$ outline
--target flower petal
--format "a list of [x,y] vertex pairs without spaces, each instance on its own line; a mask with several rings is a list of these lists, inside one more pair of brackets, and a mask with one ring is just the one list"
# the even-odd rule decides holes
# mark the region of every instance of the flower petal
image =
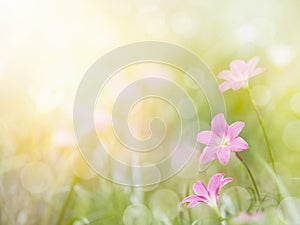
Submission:
[[216,154],[217,150],[218,152],[219,147],[218,146],[210,147],[212,146],[209,146],[205,147],[200,156],[200,159],[199,160],[201,164],[207,163],[213,160],[217,157]]
[[[221,180],[223,181],[220,182],[218,190],[215,192],[219,193],[220,189],[228,183],[233,181],[233,178],[229,177],[227,178]],[[217,193],[216,198],[216,203],[218,206],[218,197],[219,197]]]
[[239,223],[243,223],[256,222],[260,222],[261,225],[263,223],[265,218],[265,214],[263,212],[259,211],[255,212],[251,213],[253,214],[249,214],[245,212],[241,212],[235,220]]
[[224,71],[222,71],[218,76],[218,78],[226,80],[230,80],[231,72],[232,71],[226,70]]
[[210,131],[203,131],[199,133],[198,133],[197,137],[197,141],[203,144],[206,144],[207,145],[210,141],[211,136],[212,132]]
[[187,208],[191,208],[199,204],[200,203],[202,202],[200,201],[194,201],[190,203],[189,203],[187,207]]
[[223,93],[229,89],[231,88],[231,83],[227,81],[224,82],[219,85],[219,90],[222,94]]
[[229,125],[227,133],[227,135],[230,139],[231,140],[237,137],[245,125],[245,123],[243,122],[236,122],[234,123],[230,125]]
[[252,77],[253,77],[265,71],[265,69],[263,68],[258,68],[256,69],[249,74],[249,78]]
[[180,206],[185,203],[188,202],[197,201],[198,200],[198,196],[194,195],[189,195],[191,196],[188,196],[181,201]]
[[248,83],[248,80],[242,80],[240,81],[236,81],[231,83],[232,89],[234,90],[238,90],[244,86]]
[[210,180],[208,184],[208,190],[211,196],[214,196],[217,201],[218,197],[218,194],[220,189],[226,184],[232,181],[234,179],[230,178],[227,178],[223,179],[224,175],[223,173],[217,173],[219,174],[215,174]]
[[242,138],[240,137],[235,138],[232,142],[231,140],[230,145],[232,151],[238,152],[248,149],[248,147],[249,147],[247,142]]
[[206,186],[200,181],[197,182],[193,185],[193,189],[194,191],[197,195],[208,196],[208,194]]
[[210,145],[217,145],[221,141],[219,137],[214,134],[210,131],[203,131],[199,133],[198,133],[197,137],[197,141],[203,144]]
[[187,202],[191,202],[190,203],[187,207],[187,208],[191,208],[202,202],[207,204],[207,201],[205,197],[201,196],[196,196],[193,195],[189,196],[183,199],[181,203],[180,202],[180,206],[183,206],[181,205]]
[[220,183],[219,190],[225,185],[228,183],[233,181],[233,178],[229,177],[228,178],[222,179]]
[[222,164],[225,165],[227,164],[230,158],[230,154],[231,152],[230,147],[223,147],[219,149],[216,154],[217,154],[217,157]]
[[237,75],[244,72],[247,67],[247,64],[242,60],[233,60],[230,64],[230,68],[232,72],[232,73]]
[[260,57],[256,56],[254,57],[248,61],[247,65],[249,69],[249,72],[253,71],[255,68],[259,60],[259,58]]
[[210,179],[208,184],[208,188],[207,188],[209,192],[211,195],[215,195],[215,197],[218,193],[219,188],[221,181],[224,176],[224,174],[223,173],[220,173],[216,174]]
[[224,135],[226,130],[228,127],[228,125],[224,117],[224,114],[222,113],[220,113],[216,115],[212,120],[212,125],[211,123],[212,131],[213,133],[222,138],[223,138]]

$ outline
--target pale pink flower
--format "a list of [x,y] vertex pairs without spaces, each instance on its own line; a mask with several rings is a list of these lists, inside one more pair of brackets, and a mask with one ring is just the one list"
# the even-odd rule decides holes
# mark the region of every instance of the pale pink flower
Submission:
[[229,162],[230,156],[231,151],[238,152],[248,149],[248,145],[246,141],[242,138],[238,136],[244,126],[244,122],[236,122],[230,125],[228,125],[225,119],[223,114],[219,113],[212,119],[211,126],[212,131],[203,131],[199,133],[197,137],[197,141],[203,144],[207,145],[200,156],[200,163],[207,163],[217,158],[218,158],[220,162],[225,165]]
[[233,180],[233,178],[225,178],[224,180],[224,175],[223,173],[219,173],[217,174],[216,174],[210,179],[207,187],[200,181],[196,182],[193,186],[193,189],[196,195],[192,195],[185,198],[183,200],[180,204],[181,205],[187,202],[189,202],[187,208],[191,208],[197,205],[202,202],[208,205],[214,209],[214,210],[218,210],[218,204],[219,192],[222,187]]
[[248,82],[249,78],[253,77],[261,73],[266,69],[262,68],[255,68],[259,60],[258,56],[251,58],[248,63],[242,60],[235,60],[230,63],[230,70],[226,70],[222,72],[218,75],[218,77],[226,81],[224,82],[219,85],[219,89],[222,93],[231,88],[231,89],[236,90],[240,89],[242,87],[248,86]]
[[258,212],[254,212],[251,214],[249,214],[245,212],[241,212],[238,216],[237,218],[236,216],[235,222],[240,223],[257,222],[263,222],[265,217],[264,213],[260,211],[256,211]]

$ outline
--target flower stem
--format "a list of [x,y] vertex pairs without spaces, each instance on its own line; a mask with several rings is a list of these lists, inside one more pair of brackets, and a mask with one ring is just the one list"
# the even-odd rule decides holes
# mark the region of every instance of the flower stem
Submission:
[[217,214],[218,218],[221,223],[226,220],[226,219],[221,216],[218,206],[214,206],[216,207],[212,207],[213,211]]
[[78,180],[79,179],[75,176],[73,179],[72,183],[70,187],[70,189],[67,196],[62,208],[60,212],[58,220],[56,224],[57,225],[61,225],[62,222],[65,214],[65,212],[68,206],[71,199],[72,195],[74,191],[74,188]]
[[250,169],[242,157],[237,151],[236,154],[237,157],[242,163],[245,167],[250,177],[251,181],[253,184],[257,197],[258,201],[262,200],[261,199],[260,193],[259,192],[258,187],[255,180],[253,175]]
[[[258,108],[253,98],[250,88],[247,86],[246,88],[245,86],[245,91],[246,91],[248,95],[253,108],[256,113],[258,120],[259,123],[263,133],[265,141],[266,141],[268,151],[273,171],[276,177],[277,177],[277,170],[276,170],[274,158],[273,153],[269,139],[266,130],[262,117]],[[278,201],[282,200],[281,199],[280,191],[278,185],[276,181],[276,187],[278,196]]]

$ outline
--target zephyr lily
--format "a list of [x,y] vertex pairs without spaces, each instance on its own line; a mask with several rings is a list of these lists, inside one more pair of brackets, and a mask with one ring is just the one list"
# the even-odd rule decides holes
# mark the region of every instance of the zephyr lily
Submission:
[[231,62],[230,66],[230,70],[226,70],[222,72],[218,75],[218,77],[226,81],[224,82],[219,85],[219,89],[221,93],[222,93],[229,89],[237,90],[241,88],[242,87],[247,87],[249,78],[253,77],[261,73],[266,69],[262,68],[255,68],[259,60],[258,56],[251,58],[248,63],[242,60],[235,60]]
[[212,119],[211,126],[212,131],[203,131],[199,133],[197,137],[197,141],[203,144],[207,145],[200,156],[200,163],[207,163],[217,158],[218,158],[220,162],[225,165],[229,162],[230,156],[231,151],[238,152],[248,149],[248,145],[246,141],[242,138],[238,136],[244,126],[244,122],[236,122],[230,125],[228,125],[225,119],[223,114],[219,113]]
[[254,222],[259,223],[263,223],[265,218],[265,216],[263,212],[259,211],[255,212],[251,213],[253,214],[249,214],[245,212],[241,212],[238,216],[238,217],[235,218],[235,222],[239,224],[244,223]]
[[181,205],[187,202],[189,202],[187,208],[191,208],[199,204],[200,203],[204,203],[208,205],[215,210],[218,215],[219,215],[218,204],[219,192],[222,187],[233,180],[233,178],[225,178],[224,180],[224,175],[223,173],[219,173],[217,174],[216,174],[210,179],[207,187],[200,181],[196,182],[193,186],[193,191],[194,191],[196,195],[192,195],[185,198],[183,200],[180,204]]

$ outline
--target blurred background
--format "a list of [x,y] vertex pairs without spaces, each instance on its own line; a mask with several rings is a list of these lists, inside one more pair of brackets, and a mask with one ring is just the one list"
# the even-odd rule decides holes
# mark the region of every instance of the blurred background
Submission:
[[[191,191],[191,184],[200,179],[206,183],[215,172],[223,172],[235,180],[223,192],[222,210],[233,220],[241,212],[253,209],[251,186],[247,175],[239,161],[232,157],[228,166],[223,166],[217,161],[206,167],[199,167],[198,158],[204,146],[200,145],[187,165],[181,172],[165,182],[141,188],[123,186],[104,179],[89,168],[77,149],[73,132],[72,109],[77,88],[86,71],[98,58],[115,48],[132,42],[148,40],[166,41],[187,48],[197,55],[208,65],[215,75],[229,67],[229,63],[235,59],[248,60],[254,56],[260,56],[259,67],[266,67],[266,72],[252,79],[250,85],[265,122],[275,154],[275,159],[286,198],[281,202],[276,202],[276,191],[271,177],[268,172],[269,160],[265,143],[254,112],[244,91],[229,91],[224,94],[227,110],[227,122],[245,121],[246,125],[240,136],[248,141],[250,148],[242,154],[254,173],[265,199],[263,206],[266,216],[263,224],[298,224],[300,212],[300,174],[299,170],[300,152],[300,67],[298,50],[300,46],[299,16],[300,2],[296,0],[251,0],[230,0],[224,1],[210,0],[135,0],[87,1],[79,0],[67,1],[30,0],[26,1],[0,0],[0,224],[6,225],[91,224],[218,224],[213,212],[206,205],[200,205],[190,210],[178,207],[179,202]],[[210,111],[204,96],[187,76],[166,65],[152,64],[141,64],[118,72],[107,84],[95,109],[95,125],[100,139],[107,145],[111,155],[129,164],[133,161],[132,156],[125,152],[115,138],[112,128],[111,110],[115,99],[119,92],[131,82],[145,76],[158,76],[175,82],[188,92],[198,108],[201,130],[210,128]],[[164,118],[167,127],[171,129],[179,125],[173,109],[163,102],[147,100],[137,104],[128,120],[132,131],[140,138],[148,137],[151,133],[147,126],[149,119],[156,117]],[[157,162],[173,149],[163,148],[162,152],[146,159],[140,158],[141,162]],[[288,207],[292,201],[293,211]],[[110,171],[118,176],[119,171]]]

